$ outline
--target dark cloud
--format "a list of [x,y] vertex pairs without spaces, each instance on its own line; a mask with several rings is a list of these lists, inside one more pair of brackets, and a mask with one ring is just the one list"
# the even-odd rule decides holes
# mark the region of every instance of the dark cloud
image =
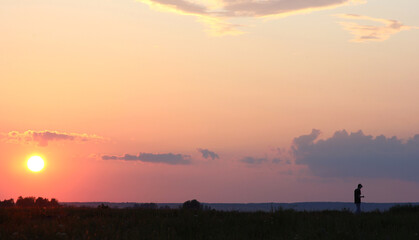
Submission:
[[141,154],[137,155],[126,154],[122,156],[108,155],[104,155],[102,156],[102,160],[118,160],[133,161],[137,161],[153,163],[161,163],[175,165],[186,165],[191,163],[190,156],[188,155],[175,154],[171,153],[162,154],[144,153],[139,153]]
[[197,149],[202,155],[205,159],[211,158],[212,160],[217,159],[219,159],[219,155],[214,152],[207,149]]
[[268,161],[268,159],[266,158],[256,158],[248,156],[246,157],[245,157],[241,159],[240,158],[240,162],[242,162],[248,164],[255,165],[264,163]]
[[139,156],[127,154],[125,154],[122,158],[123,160],[130,161],[135,161],[140,160]]
[[303,135],[294,139],[293,142],[294,146],[299,146],[299,148],[304,148],[313,143],[314,140],[320,135],[320,131],[316,129],[313,129],[311,133],[312,134],[304,135]]
[[102,160],[122,160],[124,159],[119,159],[119,157],[111,155],[103,155],[102,158]]
[[79,142],[92,141],[100,141],[104,140],[104,138],[96,135],[92,135],[76,133],[69,133],[54,131],[47,131],[49,130],[41,131],[37,131],[29,130],[24,132],[12,131],[8,133],[5,137],[6,141],[12,143],[29,143],[34,142],[41,146],[47,146],[49,142],[54,141],[75,141]]
[[419,136],[418,134],[404,142],[396,137],[386,137],[382,135],[375,137],[369,135],[365,135],[362,131],[348,134],[345,130],[336,132],[331,138],[315,141],[321,132],[314,129],[311,134],[301,136],[294,139],[292,149],[292,153],[295,158],[296,164],[302,164],[307,165],[312,172],[317,176],[330,177],[356,177],[379,178],[390,178],[413,181],[419,181],[419,176],[416,171],[419,169]]
[[139,158],[141,161],[146,162],[161,163],[174,164],[189,164],[190,162],[190,156],[188,155],[175,154],[171,153],[165,154],[160,154],[144,153],[140,153]]

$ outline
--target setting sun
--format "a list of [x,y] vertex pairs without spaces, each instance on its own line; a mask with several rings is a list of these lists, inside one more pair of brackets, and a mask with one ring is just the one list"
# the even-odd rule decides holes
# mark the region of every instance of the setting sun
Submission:
[[39,156],[33,156],[31,157],[30,157],[27,163],[28,168],[32,171],[34,172],[38,172],[42,170],[44,167],[44,160]]

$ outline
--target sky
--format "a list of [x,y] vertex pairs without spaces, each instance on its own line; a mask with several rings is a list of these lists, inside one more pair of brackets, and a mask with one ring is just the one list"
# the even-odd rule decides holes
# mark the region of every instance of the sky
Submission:
[[[46,0],[1,0],[0,8],[0,199],[34,196],[56,198],[60,201],[163,202],[183,202],[190,199],[197,199],[202,202],[264,202],[353,201],[353,190],[362,182],[366,202],[419,202],[419,113],[417,91],[419,85],[417,61],[419,54],[419,2],[408,0],[306,0]],[[37,173],[29,171],[25,163],[35,154],[45,159],[45,168]]]

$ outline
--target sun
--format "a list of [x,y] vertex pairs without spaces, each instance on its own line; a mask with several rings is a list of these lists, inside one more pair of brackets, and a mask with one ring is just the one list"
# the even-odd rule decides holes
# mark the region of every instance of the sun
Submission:
[[44,167],[44,160],[39,156],[34,156],[30,157],[27,163],[28,169],[34,172],[38,172],[42,170]]

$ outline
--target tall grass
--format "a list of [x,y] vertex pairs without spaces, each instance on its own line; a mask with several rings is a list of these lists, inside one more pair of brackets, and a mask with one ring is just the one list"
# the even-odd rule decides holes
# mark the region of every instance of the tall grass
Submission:
[[292,210],[281,210],[270,212],[230,212],[190,210],[158,209],[114,209],[74,208],[70,207],[54,208],[0,208],[0,239],[198,239],[280,239],[308,239],[312,240],[323,239],[419,239],[419,215],[416,207],[407,207],[402,208],[394,208],[387,212],[374,212],[355,215],[348,211],[297,212]]

